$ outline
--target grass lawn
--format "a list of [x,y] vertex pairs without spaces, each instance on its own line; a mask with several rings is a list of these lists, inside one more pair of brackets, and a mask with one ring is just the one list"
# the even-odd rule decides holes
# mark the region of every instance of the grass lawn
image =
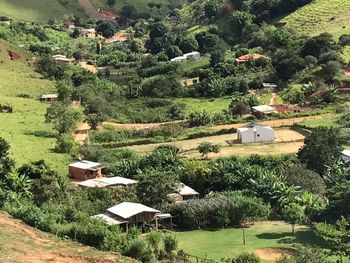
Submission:
[[282,22],[287,22],[287,27],[291,28],[302,34],[309,35],[317,35],[324,32],[332,33],[336,38],[343,34],[350,34],[350,21],[349,17],[350,7],[350,0],[314,0],[313,2],[301,8],[295,12],[288,16],[282,19]]
[[334,114],[328,114],[324,115],[324,118],[320,119],[312,119],[306,120],[300,123],[301,125],[305,125],[310,128],[321,127],[319,126],[332,127],[339,127],[339,125],[337,122],[338,117]]
[[184,103],[188,106],[186,106],[186,110],[187,112],[196,111],[204,111],[212,113],[216,112],[220,112],[228,108],[231,101],[231,99],[229,98],[206,99],[185,98],[178,98],[173,100],[175,101],[173,102]]
[[77,15],[81,17],[86,17],[82,10],[78,5],[77,1],[67,1],[67,4],[63,5],[59,1],[55,0],[0,0],[0,15],[6,16],[17,19],[22,20],[32,21],[39,22],[46,22],[50,19],[62,19],[63,15],[68,14],[72,14]]
[[[40,75],[34,72],[32,68],[28,67],[25,63],[25,59],[26,55],[20,50],[13,47],[4,41],[0,41],[0,60],[5,61],[0,66],[0,104],[4,105],[9,104],[13,105],[14,113],[0,113],[0,136],[7,140],[11,146],[11,155],[16,161],[18,165],[31,161],[35,161],[43,159],[54,169],[62,173],[67,173],[66,165],[70,162],[70,155],[53,153],[52,150],[55,140],[53,137],[51,127],[44,122],[44,115],[46,111],[47,105],[39,102],[37,98],[40,94],[53,91],[54,87],[52,82],[42,79]],[[11,61],[7,55],[7,50],[15,51],[23,57],[17,61]],[[31,97],[27,99],[18,97],[17,94],[25,94]]]
[[[253,252],[258,249],[265,248],[292,248],[294,244],[311,245],[321,245],[321,242],[308,227],[302,226],[296,226],[296,234],[293,236],[291,232],[291,225],[281,222],[268,222],[258,222],[253,226],[247,229],[246,230],[246,245],[243,245],[242,236],[242,229],[236,228],[231,228],[222,230],[212,231],[201,230],[182,232],[177,232],[176,234],[181,248],[191,255],[202,257],[215,260],[218,260],[226,256],[229,257],[233,257],[243,252]],[[274,262],[272,261],[262,261],[265,262]]]

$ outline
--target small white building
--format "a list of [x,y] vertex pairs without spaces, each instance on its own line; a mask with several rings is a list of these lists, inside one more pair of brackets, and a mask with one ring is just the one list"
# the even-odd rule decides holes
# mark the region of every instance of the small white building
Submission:
[[69,64],[73,63],[72,62],[72,59],[67,58],[65,55],[56,55],[52,56],[52,57],[56,64],[64,65]]
[[277,84],[273,83],[263,83],[263,88],[272,89],[276,89],[278,87]]
[[350,150],[343,150],[341,153],[341,157],[342,161],[346,164],[350,162]]
[[269,115],[276,112],[275,108],[268,105],[258,105],[260,106],[256,106],[252,107],[253,113],[260,113],[265,115]]
[[58,94],[44,94],[40,97],[40,101],[44,102],[48,102],[49,103],[58,101]]
[[268,126],[264,126],[252,123],[253,124],[250,124],[245,127],[237,129],[237,140],[241,143],[249,143],[268,142],[273,142],[275,139],[275,134],[274,130],[270,127]]
[[176,57],[171,59],[170,61],[173,62],[181,62],[189,60],[196,60],[200,58],[200,53],[196,51],[193,52],[187,53],[186,53],[181,56]]

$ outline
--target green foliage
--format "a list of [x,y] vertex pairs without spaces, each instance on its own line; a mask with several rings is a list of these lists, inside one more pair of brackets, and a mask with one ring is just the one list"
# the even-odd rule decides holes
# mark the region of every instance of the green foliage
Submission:
[[54,130],[59,134],[66,134],[71,132],[75,129],[78,122],[82,119],[82,115],[80,111],[77,110],[72,108],[68,108],[66,105],[59,103],[54,103],[48,108],[47,109],[47,113],[46,111],[45,118],[46,122],[51,123],[52,123],[53,127]]
[[259,263],[261,262],[260,258],[253,253],[242,253],[231,262],[236,263]]
[[115,22],[109,21],[99,21],[96,26],[96,32],[102,35],[103,37],[108,38],[112,37],[117,31],[119,29],[119,25]]
[[218,153],[220,150],[221,146],[217,144],[213,144],[209,142],[202,142],[197,148],[199,152],[202,156],[207,158],[209,153]]
[[147,170],[138,174],[139,182],[137,185],[136,191],[139,201],[144,204],[155,207],[159,207],[163,204],[168,202],[168,198],[167,195],[175,190],[176,185],[177,181],[177,177],[174,173],[170,172],[165,172],[157,170]]
[[308,168],[317,172],[322,175],[325,171],[326,165],[330,165],[333,161],[339,158],[340,152],[342,148],[341,143],[341,139],[339,129],[335,128],[330,128],[320,127],[314,129],[311,134],[306,137],[304,146],[300,149],[298,153],[298,157],[300,161],[306,164]]
[[131,257],[141,261],[141,262],[145,263],[156,262],[154,255],[152,251],[145,241],[139,238],[138,238],[131,240],[128,245],[123,251],[123,255]]
[[205,110],[201,112],[190,112],[188,116],[187,117],[187,121],[188,121],[190,126],[192,127],[195,126],[201,126],[208,125],[211,121],[211,117],[209,113],[208,114]]
[[349,257],[350,255],[350,244],[349,240],[350,232],[348,229],[349,223],[345,218],[341,218],[334,225],[323,223],[317,223],[315,226],[315,230],[316,234],[322,238],[327,243],[327,247],[331,250],[331,254],[339,257],[341,263],[342,261],[343,263],[342,256]]
[[165,252],[169,255],[174,251],[176,251],[178,247],[178,241],[175,235],[171,234],[166,234],[164,237],[164,246]]
[[72,153],[73,149],[78,145],[75,141],[70,134],[61,134],[57,136],[57,140],[55,148],[55,151],[59,153]]
[[291,224],[292,226],[292,231],[294,235],[294,232],[295,234],[294,229],[295,224],[300,223],[304,220],[305,217],[304,208],[299,205],[295,203],[290,203],[283,208],[282,215],[285,221]]

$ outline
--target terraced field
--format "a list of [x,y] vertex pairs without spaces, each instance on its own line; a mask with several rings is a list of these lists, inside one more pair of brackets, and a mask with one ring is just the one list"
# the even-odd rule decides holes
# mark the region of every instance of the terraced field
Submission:
[[287,27],[291,28],[302,34],[309,35],[317,35],[323,32],[327,32],[333,34],[336,38],[343,34],[350,34],[350,0],[314,0],[312,3],[307,5],[281,20],[283,22],[287,22]]

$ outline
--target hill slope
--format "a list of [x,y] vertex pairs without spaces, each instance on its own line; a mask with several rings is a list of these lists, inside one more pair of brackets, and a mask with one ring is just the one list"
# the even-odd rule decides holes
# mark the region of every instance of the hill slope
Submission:
[[39,231],[24,224],[19,220],[14,219],[6,213],[0,211],[0,238],[1,242],[0,251],[0,262],[27,262],[44,263],[48,262],[77,263],[83,263],[87,262],[94,263],[101,263],[132,262],[132,260],[116,254],[102,252],[92,248],[69,241],[63,241],[51,235]]
[[0,16],[7,16],[15,19],[32,21],[39,22],[46,22],[50,19],[59,19],[66,15],[73,14],[84,18],[85,14],[79,6],[76,0],[70,0],[68,1],[60,0],[2,0],[0,2]]
[[[33,71],[33,67],[29,67],[26,60],[31,58],[22,50],[17,48],[5,41],[0,40],[0,104],[5,105],[10,103],[13,107],[13,113],[0,113],[0,136],[7,140],[11,146],[11,155],[16,161],[18,166],[29,161],[36,161],[44,158],[52,168],[60,172],[65,174],[67,165],[71,160],[70,156],[66,154],[58,154],[51,151],[55,142],[50,125],[45,123],[44,116],[48,104],[38,102],[37,98],[40,94],[54,91],[54,86],[52,82],[47,80],[42,79],[41,75]],[[14,56],[12,61],[9,56],[9,51]],[[22,98],[24,94],[29,98]]]
[[290,15],[281,20],[283,22],[287,22],[287,27],[291,28],[302,34],[309,35],[315,35],[319,34],[323,32],[327,32],[333,34],[336,38],[343,34],[350,34],[350,21],[349,17],[350,11],[350,0],[315,0],[310,4],[306,5]]

